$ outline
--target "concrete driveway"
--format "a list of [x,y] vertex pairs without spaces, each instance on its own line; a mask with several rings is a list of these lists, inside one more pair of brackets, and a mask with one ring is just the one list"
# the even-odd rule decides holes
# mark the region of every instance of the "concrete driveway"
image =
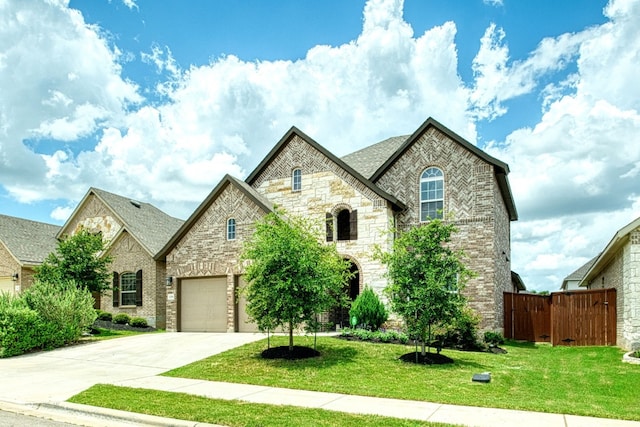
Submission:
[[263,334],[228,333],[153,333],[87,343],[59,349],[0,360],[0,400],[22,404],[31,403],[59,403],[97,383],[114,383],[127,381],[134,387],[136,378],[142,380],[221,352],[263,338]]

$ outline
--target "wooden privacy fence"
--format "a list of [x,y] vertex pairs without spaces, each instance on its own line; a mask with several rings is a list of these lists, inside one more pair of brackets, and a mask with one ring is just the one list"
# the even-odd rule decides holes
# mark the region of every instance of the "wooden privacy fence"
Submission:
[[553,293],[549,296],[529,294],[504,293],[504,325],[506,338],[538,342],[550,342],[554,345],[571,345],[576,346],[599,345],[616,345],[616,289],[601,289],[595,290]]

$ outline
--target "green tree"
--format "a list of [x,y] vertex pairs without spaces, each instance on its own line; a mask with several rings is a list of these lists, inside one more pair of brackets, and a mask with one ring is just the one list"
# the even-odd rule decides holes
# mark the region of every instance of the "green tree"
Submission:
[[60,241],[55,252],[50,253],[44,261],[42,265],[36,268],[35,279],[48,283],[75,282],[79,287],[87,289],[92,292],[101,292],[109,288],[109,274],[108,267],[112,260],[110,256],[104,254],[105,246],[101,234],[94,234],[82,228],[79,232]]
[[388,269],[389,284],[385,290],[389,298],[392,310],[402,317],[410,335],[422,341],[422,355],[426,354],[425,348],[430,346],[432,327],[449,324],[462,315],[466,302],[461,292],[472,273],[463,263],[463,252],[451,249],[449,245],[452,234],[457,231],[454,225],[436,219],[401,234],[394,240],[392,251],[386,253],[378,252],[378,256]]
[[373,331],[377,331],[388,318],[388,314],[384,305],[380,300],[375,292],[369,287],[365,287],[362,293],[353,302],[349,312],[350,318],[355,318],[357,323]]
[[273,330],[278,327],[289,328],[289,351],[293,351],[293,330],[301,324],[316,325],[316,315],[335,306],[336,302],[345,303],[344,287],[351,275],[349,268],[350,264],[339,255],[334,245],[321,244],[317,236],[321,235],[319,227],[306,219],[286,215],[282,210],[267,215],[255,224],[255,232],[245,245],[242,258],[249,261],[245,275],[248,285],[244,290],[247,300],[247,311],[251,320],[255,321],[261,331]]

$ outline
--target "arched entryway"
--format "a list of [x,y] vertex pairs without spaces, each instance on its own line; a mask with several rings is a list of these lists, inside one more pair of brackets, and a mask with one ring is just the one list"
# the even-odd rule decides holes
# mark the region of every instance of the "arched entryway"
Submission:
[[[350,271],[354,275],[346,286],[345,285],[344,291],[349,301],[350,302],[354,301],[360,293],[360,271],[357,264],[351,259],[346,259],[351,262]],[[330,322],[334,325],[336,329],[349,327],[349,312],[350,304],[345,307],[336,307],[330,314]]]

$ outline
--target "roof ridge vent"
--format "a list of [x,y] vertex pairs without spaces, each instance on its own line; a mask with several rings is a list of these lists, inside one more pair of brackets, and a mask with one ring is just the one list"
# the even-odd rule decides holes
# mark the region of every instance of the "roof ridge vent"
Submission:
[[131,199],[130,202],[133,206],[139,209],[141,208],[141,202]]

